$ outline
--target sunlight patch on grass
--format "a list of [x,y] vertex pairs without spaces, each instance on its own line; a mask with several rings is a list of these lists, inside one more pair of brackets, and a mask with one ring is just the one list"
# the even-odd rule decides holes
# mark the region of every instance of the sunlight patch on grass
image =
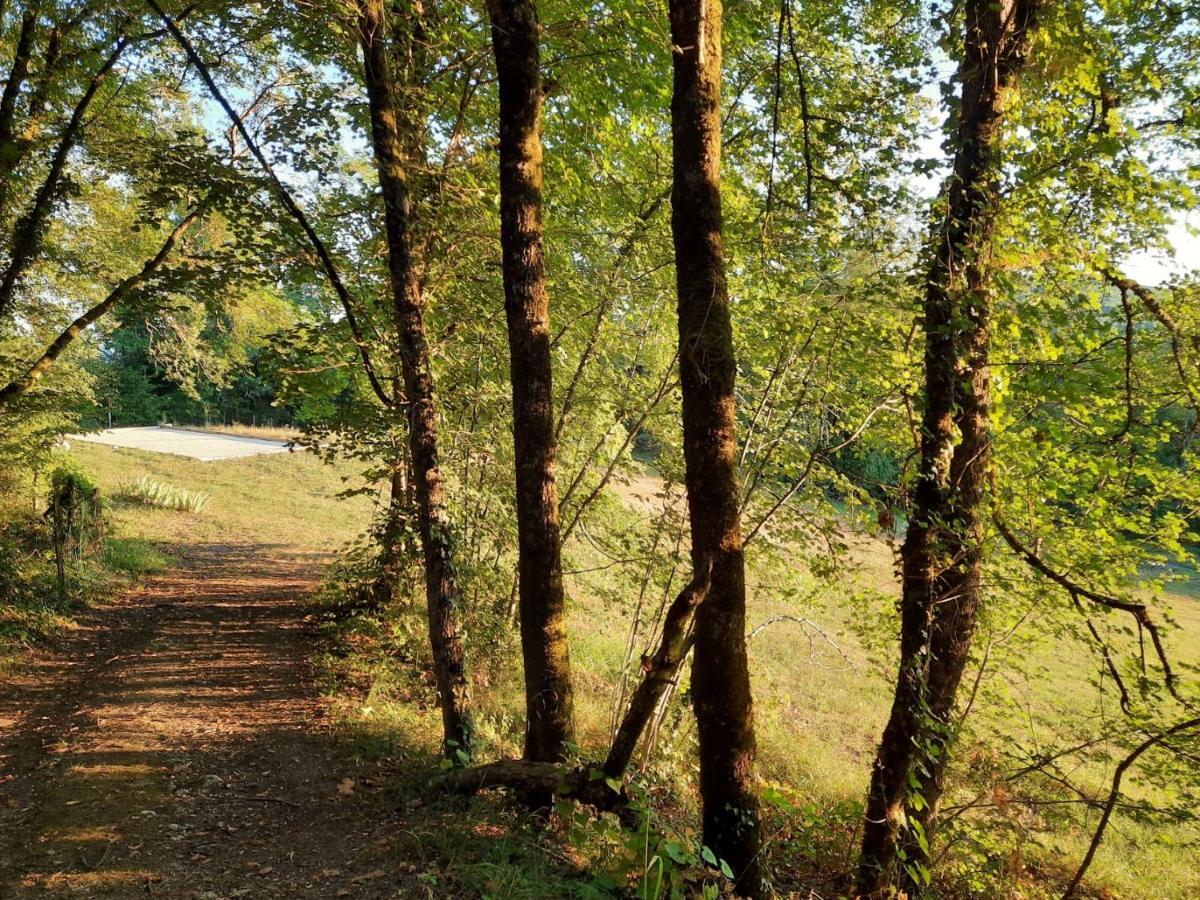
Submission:
[[139,537],[112,537],[105,542],[102,552],[102,563],[108,569],[134,578],[164,571],[174,562],[174,558],[149,540]]

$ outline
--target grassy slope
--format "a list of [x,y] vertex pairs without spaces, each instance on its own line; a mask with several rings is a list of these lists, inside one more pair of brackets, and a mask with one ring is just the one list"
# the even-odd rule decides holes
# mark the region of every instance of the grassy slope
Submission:
[[[872,751],[888,706],[889,685],[870,672],[866,653],[850,631],[855,611],[842,597],[827,597],[799,609],[784,596],[808,587],[805,574],[777,565],[752,573],[751,625],[780,614],[805,616],[820,624],[840,646],[844,657],[815,641],[812,652],[799,624],[783,621],[762,631],[751,644],[763,776],[814,808],[816,825],[809,831],[773,814],[771,828],[782,844],[775,851],[781,863],[794,852],[824,854],[828,867],[848,866],[855,806],[864,793]],[[200,517],[124,505],[113,512],[118,535],[149,535],[159,541],[246,542],[275,545],[282,552],[330,552],[360,530],[370,512],[366,498],[335,499],[352,470],[326,467],[308,455],[270,456],[213,463],[97,446],[79,446],[74,454],[111,495],[121,482],[147,474],[178,486],[210,493],[215,497]],[[338,670],[363,684],[339,698],[347,728],[365,759],[400,745],[408,758],[434,752],[438,719],[401,665],[378,658],[371,661],[339,661]],[[615,608],[599,596],[600,575],[573,576],[571,631],[582,745],[598,746],[605,741],[615,681],[624,653],[628,607]],[[1172,841],[1198,838],[1181,828],[1164,835],[1125,820],[1118,821],[1092,869],[1092,883],[1133,899],[1200,896],[1200,873],[1191,850],[1170,848]],[[1089,690],[1085,680],[1096,664],[1083,647],[1064,643],[1035,649],[1023,675],[1008,676],[1008,689],[1028,707],[1030,739],[1049,741],[1056,724]],[[430,850],[459,868],[460,886],[480,886],[469,874],[477,869],[490,880],[499,865],[519,896],[552,896],[550,876],[526,842],[504,843],[480,858],[443,835]],[[520,675],[511,668],[475,688],[490,753],[519,749]],[[1081,828],[1056,834],[1052,842],[1026,844],[1025,857],[1060,873],[1080,858],[1088,834]],[[1172,600],[1182,631],[1171,640],[1176,657],[1200,663],[1200,602],[1180,595]],[[876,543],[861,547],[859,575],[870,586],[887,588],[892,582],[890,553]],[[687,768],[692,730],[686,727],[683,740],[663,749]],[[586,563],[587,551],[577,547],[572,555]],[[510,822],[502,831],[516,833],[521,827]],[[979,718],[984,731],[993,724]]]
[[358,485],[352,466],[327,466],[309,454],[267,455],[214,462],[78,442],[71,452],[85,470],[97,479],[105,496],[118,497],[122,483],[133,482],[144,475],[190,491],[203,491],[213,496],[201,515],[194,515],[117,502],[111,515],[118,532],[149,536],[163,542],[228,543],[245,542],[274,545],[299,552],[332,552],[362,529],[369,516],[369,500],[363,497],[337,498],[339,491]]

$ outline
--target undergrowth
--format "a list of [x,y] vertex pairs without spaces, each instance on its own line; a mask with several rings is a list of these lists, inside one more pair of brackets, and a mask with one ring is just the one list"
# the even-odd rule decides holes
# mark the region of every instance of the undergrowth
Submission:
[[[635,830],[624,830],[615,817],[569,801],[559,801],[551,811],[531,812],[518,797],[504,791],[489,791],[473,797],[447,796],[430,787],[446,765],[439,760],[441,723],[420,608],[410,597],[396,600],[386,609],[369,614],[334,581],[317,599],[310,617],[319,624],[324,641],[322,664],[327,693],[347,754],[368,777],[381,778],[406,821],[400,854],[438,864],[426,883],[445,896],[556,898],[576,897],[713,898],[730,895],[729,868],[700,843],[690,804],[681,800],[674,787],[656,776],[657,767],[635,778],[629,787],[641,826]],[[485,660],[476,660],[473,685],[476,695],[477,761],[521,755],[516,720],[491,695],[493,680]],[[595,758],[601,747],[577,748],[575,763]],[[498,643],[515,649],[515,635]]]
[[[0,495],[0,665],[7,667],[21,648],[33,646],[71,627],[76,614],[91,603],[109,596],[137,578],[163,570],[172,562],[169,554],[144,537],[114,535],[106,522],[107,503],[90,479],[73,465],[63,463],[44,479],[21,478],[11,474],[4,481],[5,490]],[[89,512],[86,523],[81,515],[68,530],[62,549],[64,579],[61,586],[55,560],[54,518],[46,491],[61,492],[69,482],[73,490],[88,494]]]

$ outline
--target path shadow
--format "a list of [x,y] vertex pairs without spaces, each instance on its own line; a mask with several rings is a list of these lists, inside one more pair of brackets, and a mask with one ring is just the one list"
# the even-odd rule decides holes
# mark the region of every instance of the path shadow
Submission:
[[[68,640],[34,658],[24,675],[0,687],[0,746],[0,896],[219,897],[382,897],[479,896],[521,870],[526,879],[548,865],[523,817],[477,800],[430,797],[426,786],[439,769],[429,746],[406,746],[400,734],[390,755],[362,769],[352,758],[358,736],[332,727],[311,660],[314,638],[305,623],[308,596],[317,584],[323,558],[276,545],[228,544],[181,548],[179,568],[148,580],[128,595],[88,612]],[[524,896],[561,896],[550,887]]]

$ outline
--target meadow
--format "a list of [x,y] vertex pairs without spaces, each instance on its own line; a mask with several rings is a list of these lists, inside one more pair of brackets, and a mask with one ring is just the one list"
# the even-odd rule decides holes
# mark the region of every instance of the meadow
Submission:
[[[762,777],[768,790],[767,834],[775,871],[788,873],[781,890],[829,889],[852,864],[858,820],[872,756],[889,704],[888,650],[859,629],[864,603],[888,604],[895,591],[891,549],[881,540],[856,539],[844,592],[830,592],[775,548],[751,556],[750,647]],[[948,806],[977,805],[956,821],[942,885],[959,896],[1048,897],[1044,880],[1069,875],[1085,848],[1095,816],[1085,804],[1068,804],[1050,781],[1013,784],[1008,794],[999,790],[997,748],[1012,740],[1043,748],[1066,745],[1095,726],[1080,711],[1095,708],[1097,657],[1077,640],[1025,642],[1003,622],[993,622],[980,637],[992,664],[976,688],[996,701],[977,705],[965,734]],[[111,500],[108,567],[132,574],[172,564],[172,556],[188,545],[254,544],[272,557],[332,560],[333,553],[355,538],[371,515],[370,495],[338,496],[360,483],[352,464],[325,464],[306,452],[213,463],[78,443],[69,452],[107,496],[119,498],[123,485],[145,476],[213,498],[199,515]],[[405,661],[426,655],[418,603],[382,620],[362,617],[331,621],[317,650],[348,751],[365,766],[427,754],[427,761],[396,777],[401,798],[421,796],[420,781],[435,755],[441,721],[427,685]],[[626,656],[633,597],[613,596],[614,574],[596,549],[579,540],[568,551],[571,653],[576,667],[579,740],[584,752],[605,745]],[[1184,899],[1200,894],[1196,825],[1144,821],[1134,812],[1117,816],[1088,879],[1095,896]],[[512,823],[515,813],[475,800],[463,839],[487,821],[506,821],[519,846],[468,850],[443,835],[420,851],[438,854],[461,888],[473,890],[496,880],[498,865],[511,877],[510,896],[551,896],[579,885],[553,863],[531,864],[545,839]],[[474,689],[486,757],[520,754],[522,699],[520,672],[512,665],[515,633],[477,650]],[[694,728],[674,703],[666,716],[679,727],[666,728],[643,768],[664,821],[684,821],[696,802],[687,787],[694,764]],[[1182,668],[1200,663],[1200,597],[1195,579],[1178,585],[1167,599],[1178,627],[1169,637],[1169,649]],[[646,517],[652,478],[610,492],[600,512],[616,525]],[[1092,759],[1077,763],[1071,776],[1098,794],[1107,784],[1110,762]],[[1125,797],[1132,806],[1170,803],[1171,792],[1130,779]],[[568,829],[558,853],[595,865],[599,846],[574,846]],[[313,603],[337,603],[336,587]]]

